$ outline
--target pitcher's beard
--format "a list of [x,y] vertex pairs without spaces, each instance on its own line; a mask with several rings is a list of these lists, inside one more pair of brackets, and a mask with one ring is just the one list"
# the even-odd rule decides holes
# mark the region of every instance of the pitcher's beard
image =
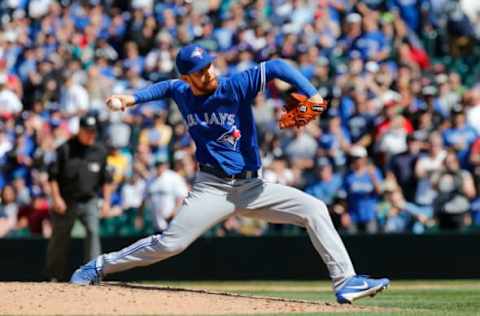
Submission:
[[200,85],[195,85],[195,88],[203,94],[212,94],[217,89],[218,85],[218,83],[216,79],[213,79],[208,82],[208,83]]

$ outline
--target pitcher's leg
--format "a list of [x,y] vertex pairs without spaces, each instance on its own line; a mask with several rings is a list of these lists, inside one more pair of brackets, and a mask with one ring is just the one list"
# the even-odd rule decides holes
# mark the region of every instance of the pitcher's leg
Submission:
[[180,253],[184,250],[196,239],[207,230],[230,215],[234,212],[234,204],[228,201],[226,196],[223,192],[217,194],[209,192],[194,190],[186,199],[178,214],[163,233],[151,236],[138,241],[130,246],[119,251],[103,255],[97,263],[103,274],[107,274],[122,271],[136,267],[149,265]]
[[275,223],[286,223],[293,224],[305,227],[314,246],[327,266],[331,278],[335,287],[339,286],[348,278],[356,274],[349,256],[342,241],[339,236],[334,227],[325,204],[321,201],[299,190],[289,187],[277,184],[263,182],[259,183],[255,186],[250,188],[242,194],[242,200],[248,202],[241,207],[241,215],[263,219]]

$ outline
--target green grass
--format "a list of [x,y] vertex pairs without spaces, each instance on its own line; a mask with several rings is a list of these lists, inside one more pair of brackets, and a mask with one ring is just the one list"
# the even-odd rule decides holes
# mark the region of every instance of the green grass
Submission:
[[[347,315],[351,316],[368,315],[406,315],[410,316],[425,315],[431,316],[470,315],[480,315],[480,280],[424,281],[393,281],[391,287],[374,298],[369,298],[358,301],[354,305],[385,308],[381,311],[369,312],[324,313],[320,315]],[[199,289],[237,293],[247,295],[278,297],[316,301],[335,302],[329,283],[322,281],[314,282],[310,281],[306,282],[244,281],[234,281],[232,282],[160,282],[164,286]],[[296,313],[291,315],[316,315],[311,313]]]

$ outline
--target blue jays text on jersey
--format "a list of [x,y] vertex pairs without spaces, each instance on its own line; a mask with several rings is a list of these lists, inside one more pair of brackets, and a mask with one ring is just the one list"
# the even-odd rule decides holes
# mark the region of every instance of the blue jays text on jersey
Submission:
[[255,67],[232,76],[218,78],[218,88],[210,95],[195,96],[187,83],[181,80],[168,80],[157,83],[134,93],[135,103],[141,103],[163,98],[172,98],[176,103],[186,123],[197,148],[196,157],[198,163],[211,165],[220,168],[229,175],[237,174],[243,171],[256,171],[261,167],[261,163],[253,114],[251,105],[257,93],[264,90],[268,81],[278,78],[291,84],[302,93],[310,97],[316,94],[316,90],[301,73],[284,61],[280,60],[273,60],[262,63]]
[[229,113],[214,113],[216,112],[210,114],[205,112],[201,118],[196,114],[188,114],[186,117],[186,123],[189,128],[196,125],[200,124],[213,125],[218,125],[222,126],[226,123],[233,125],[235,124],[235,114]]

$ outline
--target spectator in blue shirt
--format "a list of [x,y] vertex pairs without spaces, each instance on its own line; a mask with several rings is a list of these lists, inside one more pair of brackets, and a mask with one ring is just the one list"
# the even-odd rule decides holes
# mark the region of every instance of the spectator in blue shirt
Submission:
[[361,55],[364,60],[370,60],[381,61],[387,58],[390,52],[390,48],[386,44],[386,39],[384,34],[379,30],[378,25],[378,19],[373,16],[368,16],[363,19],[363,27],[364,31],[362,35],[354,43],[354,48],[360,51]]
[[458,158],[463,169],[468,167],[469,150],[477,136],[476,130],[465,122],[465,114],[462,108],[454,108],[452,118],[452,127],[447,129],[443,132],[443,136],[444,142],[447,147],[452,147],[457,150],[458,154]]
[[354,114],[355,110],[355,104],[354,100],[356,92],[356,89],[354,87],[350,87],[346,89],[339,99],[339,104],[338,109],[334,108],[329,109],[328,113],[332,115],[338,115],[341,119],[343,125],[346,126],[348,123],[350,117]]
[[337,116],[331,116],[328,122],[328,125],[318,139],[319,149],[334,162],[335,168],[338,169],[345,165],[346,159],[347,159],[346,154],[350,147],[350,138],[348,132],[348,130],[342,127],[340,118]]
[[378,169],[373,165],[369,164],[367,156],[367,152],[365,148],[360,146],[352,146],[349,153],[351,160],[351,168],[344,178],[343,188],[347,196],[347,209],[351,219],[351,225],[348,232],[354,233],[359,232],[374,233],[378,231],[377,216],[377,206],[382,189],[382,177]]
[[388,0],[387,5],[388,9],[397,13],[405,22],[410,29],[420,35],[421,30],[422,14],[428,10],[428,0]]
[[143,73],[144,65],[144,59],[143,57],[139,55],[138,48],[137,44],[133,42],[127,42],[125,45],[125,49],[127,57],[123,62],[123,66],[128,69],[132,68],[138,73]]
[[355,111],[351,117],[346,120],[346,125],[347,125],[352,144],[356,144],[364,146],[369,146],[372,142],[372,131],[374,131],[374,127],[376,115],[369,113],[367,95],[365,91],[359,91],[354,94]]
[[427,226],[431,226],[433,214],[431,208],[423,208],[412,203],[407,202],[402,195],[400,188],[396,187],[394,188],[386,188],[384,193],[389,210],[384,227],[384,231],[390,233],[394,232],[399,233],[409,231],[416,233],[423,233]]
[[320,157],[316,162],[317,170],[316,175],[316,179],[307,187],[305,192],[325,202],[329,207],[333,205],[334,200],[342,186],[342,177],[338,174],[333,172],[331,163],[328,158],[324,157]]
[[233,46],[233,42],[235,31],[235,23],[233,20],[229,19],[228,20],[222,21],[222,22],[221,26],[215,29],[213,33],[214,38],[215,38],[218,43],[219,49],[219,51],[226,51],[232,47]]

